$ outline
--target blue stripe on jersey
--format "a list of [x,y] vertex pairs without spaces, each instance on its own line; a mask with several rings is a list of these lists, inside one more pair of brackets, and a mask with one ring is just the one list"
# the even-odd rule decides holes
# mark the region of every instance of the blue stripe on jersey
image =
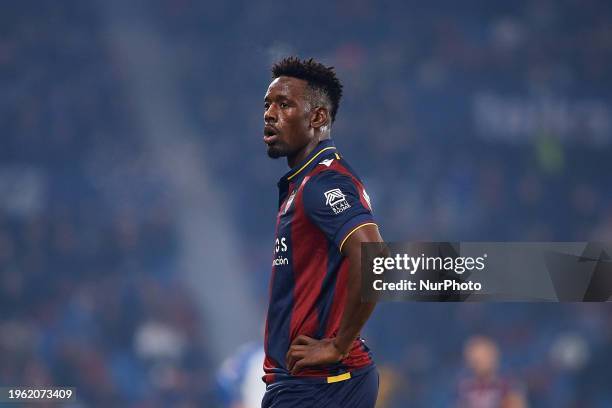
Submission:
[[[270,303],[267,317],[268,337],[267,352],[269,357],[273,359],[277,368],[281,368],[286,372],[285,356],[290,344],[290,326],[294,304],[294,298],[293,293],[295,285],[295,279],[291,261],[287,265],[275,266],[274,275],[270,297]],[[290,223],[291,216],[284,216],[278,226],[278,231],[282,231],[286,229]],[[285,241],[288,248],[292,248],[291,238],[291,234],[284,234]],[[274,258],[283,254],[282,249],[282,245],[280,245],[280,252],[276,253]],[[291,255],[287,254],[287,258],[291,259]]]

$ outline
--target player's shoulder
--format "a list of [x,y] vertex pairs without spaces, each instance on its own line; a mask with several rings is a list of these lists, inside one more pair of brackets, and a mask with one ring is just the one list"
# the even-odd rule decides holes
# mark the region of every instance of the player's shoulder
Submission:
[[304,195],[317,194],[334,186],[343,186],[354,185],[358,183],[358,179],[352,170],[344,160],[339,155],[335,154],[320,160],[311,170],[304,181]]
[[345,159],[337,153],[334,154],[322,159],[313,167],[308,176],[308,183],[312,185],[317,184],[324,183],[328,181],[342,180],[349,181],[353,183],[361,183],[361,181],[355,172]]
[[345,200],[350,204],[352,202],[358,203],[361,195],[367,195],[361,182],[357,176],[345,160],[335,153],[332,155],[321,159],[308,175],[303,190],[303,201],[307,209],[312,208],[324,207],[341,200]]

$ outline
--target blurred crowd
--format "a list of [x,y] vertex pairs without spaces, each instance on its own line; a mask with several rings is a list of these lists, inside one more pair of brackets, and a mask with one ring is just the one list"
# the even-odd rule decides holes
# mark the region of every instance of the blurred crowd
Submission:
[[[207,170],[232,199],[229,204],[252,292],[266,304],[276,200],[276,181],[286,170],[285,162],[268,160],[262,140],[263,100],[272,61],[288,54],[315,57],[336,68],[346,90],[332,134],[339,149],[365,181],[383,236],[388,240],[567,241],[612,240],[612,191],[608,179],[612,134],[612,3],[594,0],[487,2],[418,2],[357,0],[328,2],[200,2],[193,0],[159,0],[134,3],[128,11],[136,27],[144,19],[175,53],[181,109],[198,130],[198,140],[208,153]],[[72,385],[82,406],[217,406],[215,370],[206,334],[211,330],[180,275],[176,209],[152,156],[128,84],[130,79],[108,34],[111,24],[106,2],[36,2],[28,0],[4,5],[0,18],[0,313],[0,385]],[[612,365],[612,309],[604,304],[381,304],[365,334],[390,385],[381,406],[453,406],[455,386],[463,375],[462,344],[473,334],[489,335],[500,347],[501,369],[516,378],[532,407],[602,407],[612,405],[607,369]]]
[[145,154],[122,86],[121,67],[114,66],[112,52],[106,48],[98,12],[89,4],[74,2],[62,4],[28,2],[4,5],[0,18],[0,81],[2,85],[2,139],[0,153],[0,382],[4,386],[75,386],[78,406],[135,407],[200,406],[203,400],[212,399],[214,368],[209,360],[201,314],[176,272],[177,238],[173,212]]

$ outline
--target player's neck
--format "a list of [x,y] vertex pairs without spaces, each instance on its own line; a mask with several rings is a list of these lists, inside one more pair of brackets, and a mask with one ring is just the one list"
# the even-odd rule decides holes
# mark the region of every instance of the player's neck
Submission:
[[319,138],[315,138],[294,155],[290,156],[287,156],[287,161],[289,168],[293,169],[307,158],[310,154],[318,145],[322,141],[330,139],[329,133]]
[[306,145],[299,151],[295,155],[287,156],[287,160],[288,166],[292,169],[306,159],[311,152],[315,149],[319,142],[318,140],[314,140]]

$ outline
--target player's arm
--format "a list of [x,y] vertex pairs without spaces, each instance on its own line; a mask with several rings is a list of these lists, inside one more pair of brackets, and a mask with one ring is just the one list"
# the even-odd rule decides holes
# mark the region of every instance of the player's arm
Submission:
[[303,189],[302,199],[305,211],[309,218],[325,235],[328,239],[336,244],[344,257],[348,258],[347,294],[344,305],[339,330],[335,338],[315,339],[305,335],[298,336],[292,343],[286,355],[287,368],[294,374],[304,367],[337,363],[344,358],[350,350],[351,345],[372,312],[375,303],[361,303],[360,295],[361,277],[361,242],[382,242],[378,229],[374,222],[369,204],[365,205],[366,199],[361,197],[362,193],[352,179],[348,176],[333,170],[322,172],[310,179]]
[[382,254],[386,250],[376,224],[367,224],[360,227],[347,237],[341,249],[342,254],[347,257],[349,263],[347,296],[339,330],[336,338],[317,340],[304,335],[298,336],[292,344],[287,355],[287,367],[294,374],[304,367],[335,363],[345,358],[349,352],[353,342],[357,337],[366,322],[375,308],[376,302],[361,302],[361,242],[381,242],[380,250]]
[[384,251],[383,241],[380,235],[378,228],[375,224],[367,224],[358,229],[348,236],[341,249],[344,256],[348,258],[349,263],[348,284],[348,293],[342,318],[339,330],[337,335],[333,342],[336,349],[340,352],[342,357],[346,356],[349,352],[352,344],[359,334],[362,328],[375,308],[376,302],[362,302],[361,297],[361,243],[376,242],[381,243],[380,252]]

